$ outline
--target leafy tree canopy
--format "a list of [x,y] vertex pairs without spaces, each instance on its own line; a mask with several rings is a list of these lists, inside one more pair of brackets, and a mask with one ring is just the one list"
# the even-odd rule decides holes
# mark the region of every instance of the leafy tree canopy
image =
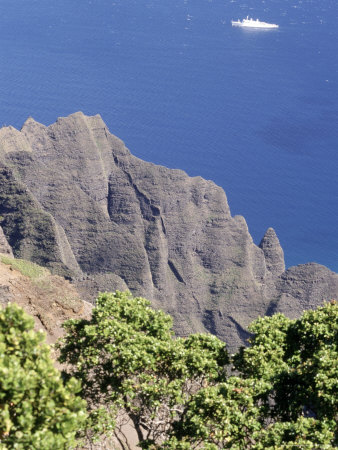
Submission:
[[[91,320],[71,320],[64,325],[67,333],[60,347],[61,361],[68,363],[72,374],[82,379],[84,396],[88,399],[95,427],[95,414],[100,415],[101,421],[97,429],[102,431],[104,424],[122,424],[121,417],[131,420],[138,434],[140,445],[149,449],[163,448],[170,449],[275,449],[309,448],[332,449],[337,443],[337,362],[338,306],[333,301],[314,311],[306,311],[299,320],[291,320],[280,314],[255,320],[250,329],[253,334],[250,347],[242,348],[232,360],[235,372],[231,373],[225,344],[212,335],[195,334],[185,338],[177,338],[173,335],[171,318],[162,312],[153,310],[144,298],[133,298],[130,293],[101,294]],[[98,414],[97,405],[103,405],[108,414]]]
[[292,421],[301,416],[310,417],[321,420],[333,420],[338,418],[338,307],[337,302],[333,301],[315,310],[309,310],[303,313],[302,317],[296,320],[290,320],[279,314],[259,319],[252,324],[250,329],[254,334],[250,347],[241,350],[235,358],[235,366],[241,373],[243,377],[265,380],[272,385],[268,396],[274,400],[269,412],[275,419],[286,421]]
[[5,308],[0,310],[0,449],[24,449],[33,448],[38,450],[59,449],[69,448],[76,444],[75,435],[86,419],[85,402],[76,394],[80,389],[80,383],[74,379],[70,379],[66,384],[62,381],[60,372],[53,365],[48,346],[44,342],[45,337],[42,332],[33,332],[34,323],[33,319],[24,313],[22,309],[12,303]]
[[113,294],[100,294],[91,320],[70,320],[65,325],[67,334],[61,347],[61,361],[73,365],[72,374],[82,380],[84,393],[94,411],[98,404],[110,405],[115,413],[119,412],[120,417],[124,413],[132,420],[140,441],[146,447],[159,444],[170,435],[175,422],[179,421],[185,410],[185,405],[192,395],[202,387],[225,380],[225,366],[228,360],[225,344],[212,335],[195,334],[185,338],[175,338],[172,329],[172,319],[162,312],[153,310],[150,306],[150,302],[142,298],[133,298],[130,293],[117,292]]
[[206,389],[202,389],[187,403],[185,415],[175,427],[175,432],[165,445],[170,449],[196,448],[217,449],[221,448],[244,449],[267,449],[313,448],[328,449],[336,448],[337,440],[338,398],[338,305],[333,301],[317,309],[304,312],[303,317],[293,321],[280,314],[255,320],[249,330],[254,333],[250,347],[241,349],[234,359],[234,365],[238,376],[231,376],[224,382]]

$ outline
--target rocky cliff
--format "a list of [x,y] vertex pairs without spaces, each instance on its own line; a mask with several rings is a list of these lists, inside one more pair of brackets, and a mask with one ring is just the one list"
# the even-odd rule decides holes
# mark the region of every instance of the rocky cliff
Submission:
[[154,304],[173,315],[177,332],[182,335],[197,331],[210,331],[228,342],[232,350],[247,337],[246,327],[256,316],[280,310],[291,316],[299,314],[303,309],[321,304],[323,300],[338,296],[338,275],[317,264],[298,266],[285,272],[283,253],[274,230],[268,229],[259,247],[254,244],[243,217],[231,216],[224,191],[212,182],[198,177],[192,178],[179,170],[172,170],[143,161],[133,156],[120,140],[110,133],[100,116],[88,117],[78,112],[47,127],[29,118],[19,131],[10,126],[0,129],[0,224],[15,256],[35,261],[72,280],[86,299],[94,299],[97,291],[129,288],[134,293],[149,298]]
[[90,318],[92,309],[92,305],[81,300],[75,288],[70,283],[60,276],[52,275],[48,270],[28,261],[15,259],[5,254],[0,254],[0,306],[4,307],[10,302],[14,302],[21,306],[24,310],[34,318],[37,329],[41,329],[46,332],[48,343],[54,343],[57,339],[63,335],[62,325],[65,320],[73,318]]

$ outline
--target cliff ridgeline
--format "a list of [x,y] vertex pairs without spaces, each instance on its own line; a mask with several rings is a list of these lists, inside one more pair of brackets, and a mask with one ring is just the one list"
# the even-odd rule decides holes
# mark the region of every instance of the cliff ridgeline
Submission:
[[134,294],[148,297],[154,305],[173,315],[176,332],[181,335],[209,331],[227,342],[232,351],[248,336],[247,325],[258,316],[280,311],[291,317],[297,317],[302,310],[315,307],[338,295],[338,275],[323,266],[314,263],[293,267],[285,271],[283,252],[275,232],[269,227],[259,246],[254,245],[243,216],[231,216],[225,192],[212,182],[199,177],[191,178],[182,171],[169,169],[143,161],[133,156],[121,141],[110,133],[100,116],[88,117],[80,113],[75,113],[47,127],[29,118],[20,131],[12,127],[5,127],[0,130],[0,223],[0,251],[35,262],[48,268],[55,274],[62,275],[73,281],[85,300],[93,300],[99,291],[129,288]]

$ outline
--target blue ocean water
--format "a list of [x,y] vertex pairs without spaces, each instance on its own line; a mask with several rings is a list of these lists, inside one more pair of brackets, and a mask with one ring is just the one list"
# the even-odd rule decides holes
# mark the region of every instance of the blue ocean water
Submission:
[[[133,153],[140,158],[213,180],[226,190],[232,214],[243,214],[257,244],[268,226],[274,227],[284,248],[287,266],[316,260],[338,272],[338,189],[337,185],[338,159],[338,3],[334,0],[127,0],[1,0],[0,8],[0,125],[10,124],[20,128],[28,115],[45,124],[79,110],[87,114],[100,113],[112,133],[124,140]],[[247,15],[281,25],[278,30],[247,30],[231,27],[230,19],[241,19]]]

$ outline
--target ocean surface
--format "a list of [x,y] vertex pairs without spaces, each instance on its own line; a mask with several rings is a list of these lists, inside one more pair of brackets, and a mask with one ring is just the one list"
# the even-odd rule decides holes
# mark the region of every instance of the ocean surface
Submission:
[[[254,241],[258,244],[268,226],[274,227],[284,249],[287,266],[314,261],[338,270],[338,0],[29,0],[1,0],[0,8],[0,125],[12,125],[20,129],[29,115],[47,125],[64,116],[80,110],[89,115],[100,113],[112,133],[123,139],[134,155],[146,160],[210,179],[225,189],[232,213],[245,216]],[[241,19],[248,16],[280,25],[278,30],[248,30],[231,27],[231,19]]]

